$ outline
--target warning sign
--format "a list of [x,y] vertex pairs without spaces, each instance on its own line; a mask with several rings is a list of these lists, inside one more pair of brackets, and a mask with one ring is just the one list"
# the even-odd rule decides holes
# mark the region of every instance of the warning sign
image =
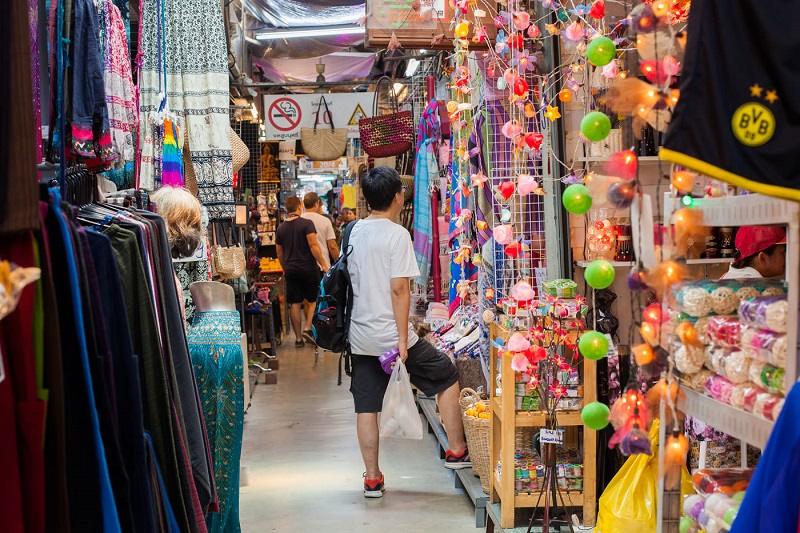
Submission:
[[286,132],[295,129],[299,125],[302,118],[302,112],[300,107],[295,101],[290,98],[280,98],[272,102],[268,110],[268,118],[272,126],[277,130]]
[[[274,95],[264,95],[264,107],[267,117],[265,124],[267,140],[276,141],[290,141],[300,139],[302,128],[313,128],[316,116],[319,111],[320,99],[320,94],[300,94],[288,96]],[[374,93],[370,92],[363,93],[334,93],[325,95],[325,100],[328,105],[335,127],[342,127],[347,129],[348,137],[354,138],[358,136],[358,118],[371,116]],[[320,124],[328,124],[327,116],[325,122],[320,116]]]
[[357,104],[355,109],[348,122],[348,126],[358,126],[358,121],[366,115],[362,108],[360,104]]

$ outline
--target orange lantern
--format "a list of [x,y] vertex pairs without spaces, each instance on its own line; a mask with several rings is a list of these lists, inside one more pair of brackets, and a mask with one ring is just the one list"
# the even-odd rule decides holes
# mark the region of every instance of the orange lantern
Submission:
[[647,344],[640,344],[631,348],[631,351],[636,361],[637,365],[644,366],[650,363],[654,360],[654,354],[653,350],[651,346]]
[[679,170],[674,173],[672,177],[672,184],[676,191],[682,194],[691,194],[696,178],[696,174],[686,170]]
[[467,37],[469,33],[469,22],[466,21],[458,23],[455,27],[455,34],[457,37],[462,39]]
[[565,103],[569,102],[573,99],[573,95],[572,91],[567,88],[564,88],[559,92],[558,97],[560,101]]
[[658,332],[657,327],[648,322],[644,322],[640,328],[640,333],[642,337],[645,342],[651,345],[659,345]]
[[698,334],[694,325],[688,321],[684,321],[679,324],[676,329],[676,332],[682,343],[687,346],[693,346],[702,349],[703,345],[699,338]]

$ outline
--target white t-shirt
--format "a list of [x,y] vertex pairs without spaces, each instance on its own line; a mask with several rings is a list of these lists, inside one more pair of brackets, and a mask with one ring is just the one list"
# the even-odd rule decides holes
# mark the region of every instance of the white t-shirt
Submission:
[[[315,227],[317,239],[321,250],[322,255],[326,260],[329,267],[331,263],[330,253],[328,249],[327,240],[335,240],[335,236],[331,221],[323,215],[311,212],[307,212],[301,215],[304,218],[312,221]],[[322,264],[318,266],[322,269]]]
[[[354,300],[349,333],[352,354],[379,356],[395,347],[399,339],[393,311],[390,283],[391,278],[416,278],[419,272],[410,235],[405,228],[387,219],[359,220],[352,230],[349,242],[353,250],[348,259],[348,268],[352,283]],[[409,322],[408,327],[408,347],[412,347],[419,339]]]
[[738,279],[759,278],[763,277],[757,270],[751,267],[735,268],[731,264],[728,271],[719,279]]

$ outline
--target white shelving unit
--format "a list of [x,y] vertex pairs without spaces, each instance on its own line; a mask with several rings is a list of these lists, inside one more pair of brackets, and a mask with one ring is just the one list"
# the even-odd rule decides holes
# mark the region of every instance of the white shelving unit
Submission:
[[[609,156],[583,156],[575,158],[575,162],[587,162],[591,163],[596,162],[604,162],[609,160]],[[655,163],[657,164],[660,160],[658,156],[638,156],[638,162],[641,164],[651,164]],[[670,166],[670,163],[664,162],[663,163],[666,167]]]
[[[728,264],[734,261],[732,258],[713,258],[709,259],[689,259],[684,262],[688,265],[707,265]],[[637,263],[633,262],[609,261],[610,264],[615,267],[626,268],[632,267]],[[579,267],[584,268],[588,267],[592,261],[578,261],[574,264]]]
[[[800,303],[800,210],[800,203],[754,194],[733,197],[700,199],[693,200],[692,209],[703,210],[703,225],[714,227],[760,225],[776,225],[787,226],[787,263],[788,301],[789,307],[787,344],[790,348],[786,359],[785,378],[785,389],[789,391],[797,379],[800,354],[797,349],[798,333],[798,307]],[[763,448],[767,442],[773,423],[683,387],[687,398],[685,412],[730,435],[756,446]],[[665,195],[664,210],[664,223],[668,224],[675,209],[681,205],[670,197]]]

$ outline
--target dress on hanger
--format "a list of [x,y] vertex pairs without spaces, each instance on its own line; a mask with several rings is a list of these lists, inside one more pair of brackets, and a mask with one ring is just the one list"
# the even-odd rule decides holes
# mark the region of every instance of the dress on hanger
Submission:
[[203,311],[194,312],[193,324],[188,328],[187,335],[190,353],[193,362],[212,455],[219,503],[219,513],[208,513],[206,520],[209,533],[237,533],[241,531],[239,520],[239,491],[240,467],[244,414],[243,356],[241,346],[240,316],[238,311],[219,310]]

